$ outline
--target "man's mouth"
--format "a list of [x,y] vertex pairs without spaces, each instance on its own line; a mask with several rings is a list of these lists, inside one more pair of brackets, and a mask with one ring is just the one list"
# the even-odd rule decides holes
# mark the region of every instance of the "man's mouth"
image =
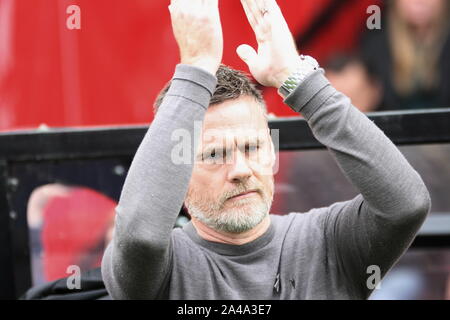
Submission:
[[245,198],[254,196],[258,194],[257,190],[248,190],[250,191],[246,191],[235,196],[229,198],[228,200],[234,200],[243,199]]

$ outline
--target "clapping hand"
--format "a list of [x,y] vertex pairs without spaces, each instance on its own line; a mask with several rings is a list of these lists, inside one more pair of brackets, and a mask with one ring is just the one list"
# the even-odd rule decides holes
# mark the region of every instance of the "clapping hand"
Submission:
[[288,26],[278,5],[275,0],[240,0],[245,11],[248,20],[255,34],[258,45],[257,51],[250,46],[245,44],[241,45],[237,48],[237,52],[240,58],[247,64],[252,75],[259,83],[265,86],[279,88],[283,83],[295,69],[298,64],[298,54],[294,40]]
[[181,63],[196,66],[215,74],[219,67],[222,60],[223,50],[223,41],[222,28],[219,15],[218,0],[172,0],[169,7],[174,35],[179,47],[180,53]]

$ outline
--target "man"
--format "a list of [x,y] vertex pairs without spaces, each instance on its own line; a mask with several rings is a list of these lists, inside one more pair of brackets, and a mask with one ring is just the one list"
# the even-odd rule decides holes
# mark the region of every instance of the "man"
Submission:
[[[241,0],[258,42],[258,53],[246,44],[236,50],[260,84],[279,88],[289,106],[303,114],[317,139],[330,149],[345,174],[361,193],[354,199],[301,214],[274,216],[268,215],[273,194],[273,175],[266,170],[274,165],[274,148],[269,136],[262,103],[252,87],[242,83],[242,76],[224,67],[219,68],[222,57],[223,43],[217,0],[173,0],[169,7],[175,36],[180,49],[181,60],[155,117],[135,156],[127,177],[117,209],[115,234],[103,258],[102,269],[104,281],[111,296],[116,299],[366,299],[373,288],[366,270],[379,270],[383,276],[410,244],[430,208],[429,195],[421,179],[387,137],[366,117],[351,105],[350,101],[331,86],[312,58],[299,58],[291,34],[275,0]],[[187,132],[198,144],[191,157],[195,161],[179,161],[179,132]],[[183,204],[193,218],[184,228],[171,230]],[[195,136],[195,126],[202,121],[202,137]],[[241,134],[247,130],[267,134]]]

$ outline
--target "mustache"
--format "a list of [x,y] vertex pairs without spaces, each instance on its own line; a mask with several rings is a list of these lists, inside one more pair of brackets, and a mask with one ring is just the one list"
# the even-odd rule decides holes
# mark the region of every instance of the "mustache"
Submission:
[[221,204],[222,204],[227,200],[240,194],[247,192],[254,191],[259,193],[260,194],[262,193],[262,189],[261,186],[253,184],[240,184],[235,188],[224,193],[221,198]]

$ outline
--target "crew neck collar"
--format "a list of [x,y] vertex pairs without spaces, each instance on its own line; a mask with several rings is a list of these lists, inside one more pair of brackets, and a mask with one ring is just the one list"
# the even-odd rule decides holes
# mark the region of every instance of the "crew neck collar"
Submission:
[[271,219],[271,222],[268,228],[261,236],[254,240],[248,243],[242,245],[238,245],[228,244],[210,241],[206,240],[202,238],[198,235],[197,231],[191,221],[184,225],[183,230],[188,234],[189,238],[199,245],[203,247],[219,254],[230,256],[236,256],[245,255],[252,252],[256,251],[268,244],[272,240],[274,236],[274,232],[273,219]]

